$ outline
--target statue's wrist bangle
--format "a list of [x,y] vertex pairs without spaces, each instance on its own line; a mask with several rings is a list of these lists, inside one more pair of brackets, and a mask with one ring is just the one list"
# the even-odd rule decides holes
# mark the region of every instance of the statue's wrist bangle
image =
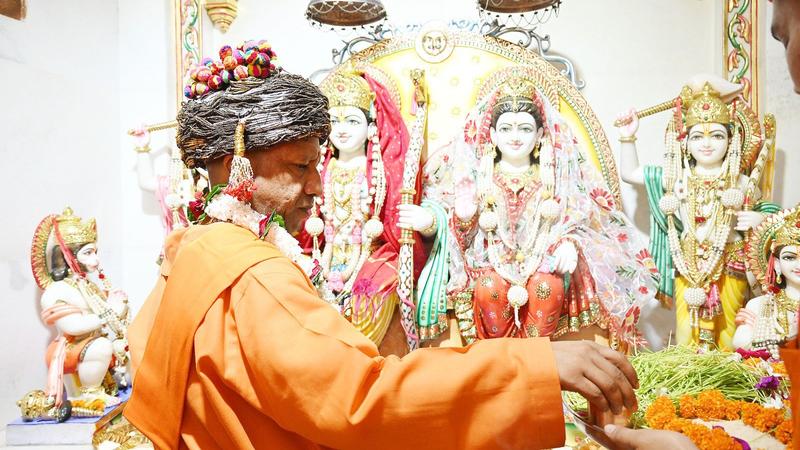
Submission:
[[431,224],[426,228],[420,231],[420,233],[424,236],[432,236],[437,230],[438,229],[436,220],[435,217]]

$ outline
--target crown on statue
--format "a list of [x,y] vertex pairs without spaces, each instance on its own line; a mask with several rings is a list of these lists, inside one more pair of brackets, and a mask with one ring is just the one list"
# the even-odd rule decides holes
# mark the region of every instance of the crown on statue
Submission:
[[706,124],[711,123],[717,123],[727,125],[732,122],[731,116],[728,107],[721,97],[719,92],[713,89],[710,83],[706,81],[701,92],[693,93],[691,100],[688,101],[685,117],[685,124],[687,129],[697,124],[702,123]]
[[93,218],[83,222],[80,217],[75,216],[71,207],[66,207],[61,215],[57,216],[55,219],[58,224],[58,230],[63,240],[66,245],[85,244],[95,242],[97,238],[96,223]]
[[337,72],[329,79],[325,81],[321,87],[323,92],[328,98],[330,107],[351,106],[356,107],[369,112],[375,94],[372,92],[368,83],[363,77],[355,73],[347,73]]
[[497,105],[505,103],[511,103],[513,109],[519,103],[523,102],[532,103],[537,99],[536,88],[535,84],[531,80],[518,76],[514,76],[502,83],[498,90],[498,98]]
[[798,210],[784,218],[783,225],[775,233],[772,243],[772,251],[781,247],[790,245],[795,246],[800,245],[800,210]]

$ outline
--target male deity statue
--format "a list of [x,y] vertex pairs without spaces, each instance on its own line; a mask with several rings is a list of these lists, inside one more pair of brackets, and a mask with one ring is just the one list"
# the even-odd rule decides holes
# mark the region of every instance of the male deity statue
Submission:
[[[129,318],[128,298],[123,291],[112,289],[101,269],[97,246],[97,233],[94,219],[83,221],[67,207],[61,215],[51,215],[44,218],[36,229],[31,250],[32,269],[36,282],[44,291],[41,297],[41,318],[46,325],[55,327],[58,333],[56,338],[47,348],[48,379],[46,393],[59,406],[64,402],[64,389],[74,404],[92,408],[100,415],[105,407],[120,402],[114,395],[119,387],[127,387],[131,380],[127,371],[128,355],[126,330]],[[104,286],[98,286],[88,277],[95,273]]]

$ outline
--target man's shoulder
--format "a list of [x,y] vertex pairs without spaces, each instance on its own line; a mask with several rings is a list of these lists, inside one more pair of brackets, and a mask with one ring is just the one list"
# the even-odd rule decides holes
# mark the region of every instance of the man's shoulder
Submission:
[[260,279],[279,278],[296,278],[301,281],[305,278],[305,274],[287,257],[283,253],[278,256],[262,261],[255,264],[245,272],[244,277]]
[[306,296],[319,297],[301,269],[285,256],[280,256],[261,261],[248,268],[236,282],[231,293],[234,298],[234,305],[238,308],[244,298],[258,299],[271,298],[280,301],[288,296],[297,301]]

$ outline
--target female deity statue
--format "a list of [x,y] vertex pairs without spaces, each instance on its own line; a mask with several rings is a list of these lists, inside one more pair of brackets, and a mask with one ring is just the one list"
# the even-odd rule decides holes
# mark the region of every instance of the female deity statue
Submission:
[[[130,382],[127,366],[128,360],[126,330],[129,318],[128,300],[123,291],[111,289],[101,269],[96,243],[97,234],[94,220],[83,221],[68,208],[61,214],[48,216],[41,221],[34,235],[31,253],[31,263],[35,281],[44,291],[41,297],[41,319],[49,326],[55,326],[59,335],[47,348],[48,380],[46,392],[59,408],[62,403],[64,387],[73,403],[80,399],[86,405],[110,406],[120,401],[106,392],[107,387],[114,394],[118,387],[126,387]],[[95,272],[104,285],[101,289],[87,277]],[[104,408],[98,407],[98,413],[102,414]],[[77,376],[65,379],[70,373]]]
[[[412,323],[401,323],[398,311],[399,299],[396,290],[398,281],[397,268],[400,232],[396,225],[397,206],[400,202],[403,165],[410,138],[398,108],[399,97],[389,78],[373,67],[361,72],[340,71],[325,80],[321,87],[329,100],[332,129],[322,162],[323,197],[319,198],[305,226],[307,237],[303,239],[321,265],[326,282],[326,300],[332,303],[364,334],[379,346],[382,353],[403,355],[409,351],[406,338],[417,338]],[[420,242],[414,252],[416,259],[424,257]],[[414,267],[422,267],[419,261]]]
[[[674,296],[676,307],[676,340],[678,344],[696,343],[703,346],[731,350],[737,312],[742,306],[748,287],[745,272],[742,233],[762,221],[762,215],[755,211],[741,211],[748,179],[744,172],[761,143],[760,136],[752,131],[760,126],[742,100],[735,100],[742,87],[721,79],[699,78],[684,88],[679,99],[675,119],[669,123],[666,138],[667,147],[663,167],[639,165],[635,143],[638,119],[634,110],[620,116],[621,178],[628,183],[645,185],[651,212],[651,251],[663,276],[659,289],[661,298],[669,303]],[[741,117],[746,117],[755,122],[743,123]],[[767,207],[762,203],[754,209]]]
[[800,206],[768,216],[763,223],[754,229],[750,237],[747,252],[750,269],[761,284],[766,294],[752,299],[738,313],[736,317],[737,327],[732,341],[735,348],[754,351],[767,350],[773,359],[780,359],[778,346],[798,336],[798,312],[800,308]]
[[586,161],[568,124],[535,84],[534,76],[521,67],[500,73],[488,81],[492,87],[469,116],[463,132],[443,155],[435,172],[453,172],[453,189],[426,189],[426,202],[435,201],[451,212],[447,221],[435,220],[431,209],[405,205],[401,207],[401,226],[416,229],[450,227],[448,295],[471,306],[470,315],[464,315],[463,305],[454,305],[462,335],[468,342],[476,338],[558,336],[595,324],[608,328],[612,343],[638,344],[638,334],[635,328],[641,304],[655,294],[657,273],[647,253],[625,216],[615,208],[614,199],[591,163]]

